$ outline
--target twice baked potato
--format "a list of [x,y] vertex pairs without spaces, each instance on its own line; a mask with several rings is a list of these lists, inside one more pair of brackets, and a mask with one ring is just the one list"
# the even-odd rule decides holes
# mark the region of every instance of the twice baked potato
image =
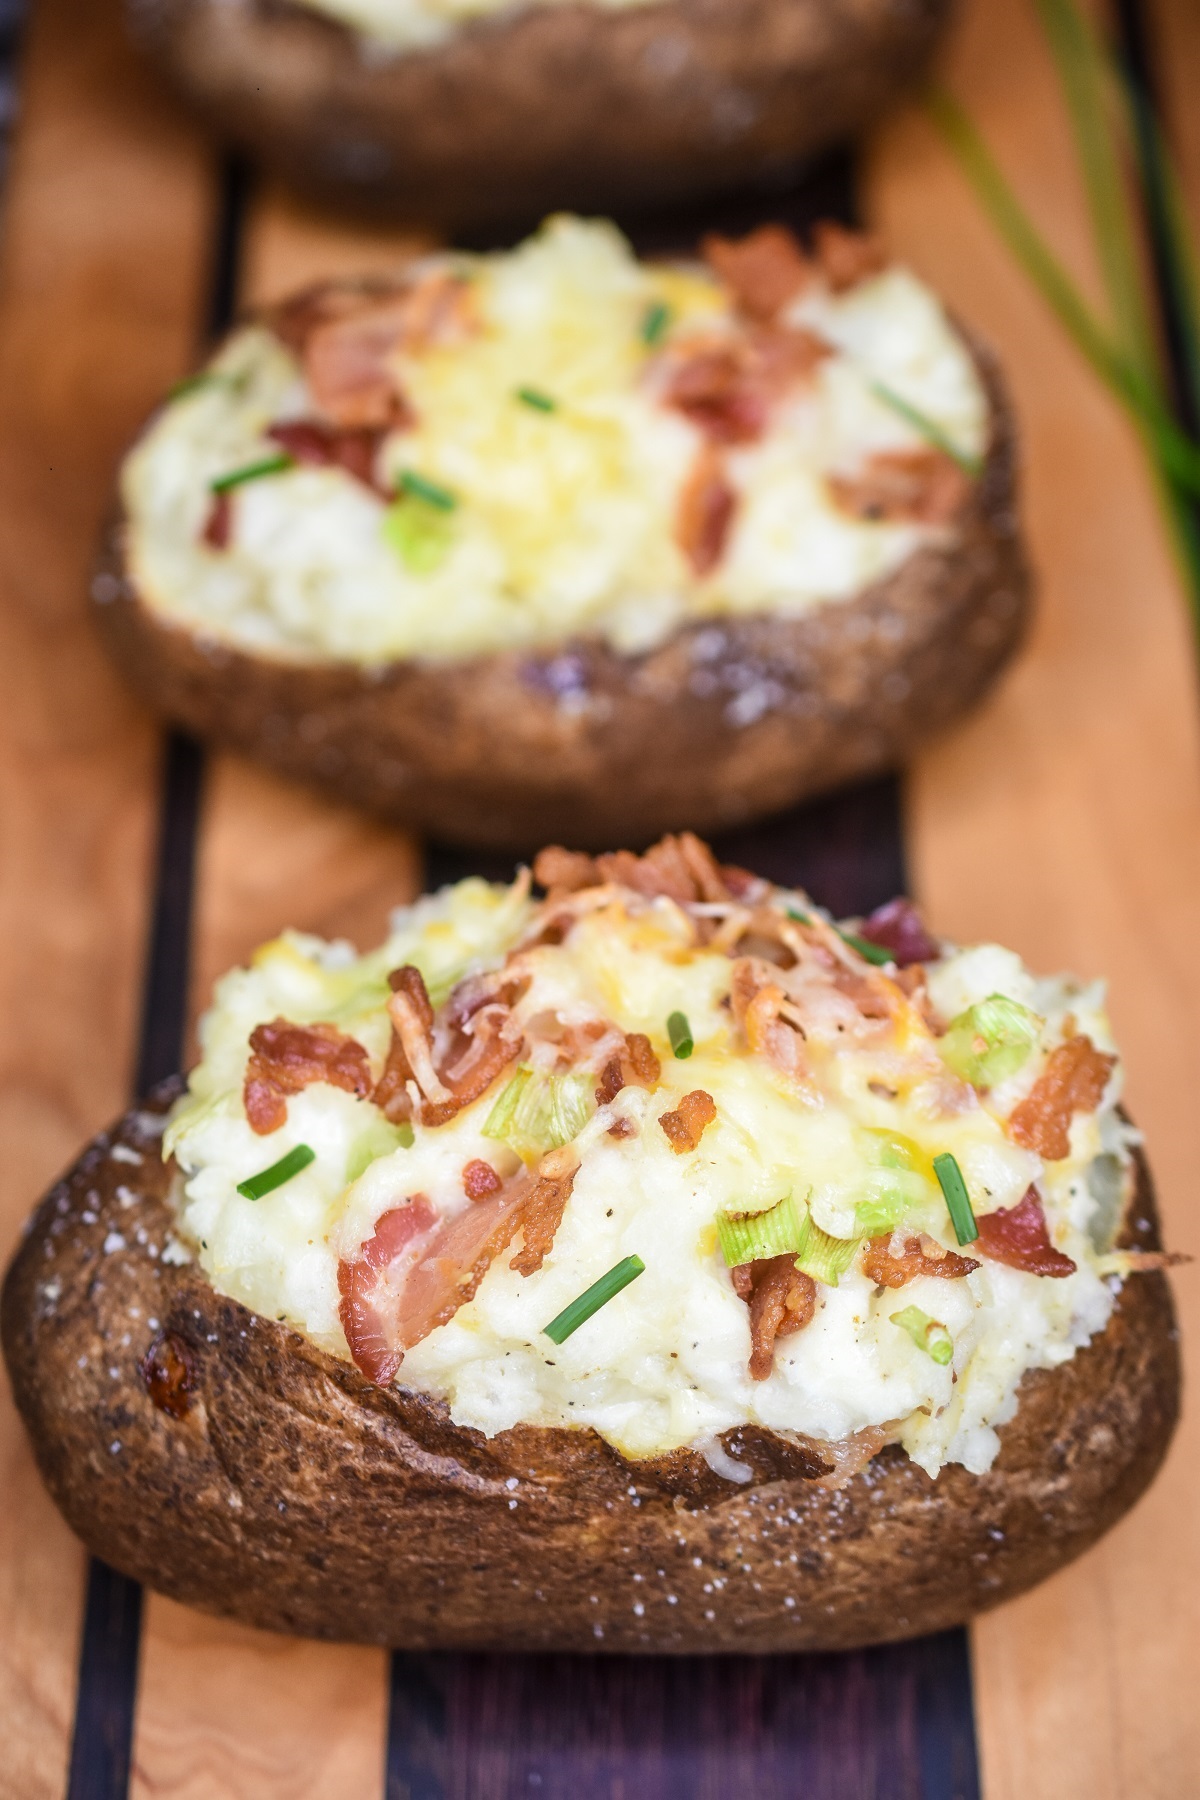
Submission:
[[175,1598],[273,1629],[403,1646],[626,1651],[796,1650],[857,1645],[946,1627],[1031,1585],[1094,1542],[1152,1480],[1176,1421],[1180,1368],[1148,1173],[1118,1103],[1122,1075],[1097,985],[1034,978],[1009,950],[936,943],[901,901],[850,929],[835,927],[802,896],[723,867],[686,835],[639,857],[545,852],[536,869],[548,896],[467,880],[396,914],[387,943],[370,954],[288,933],[220,982],[190,1084],[170,1083],[93,1144],[40,1206],[3,1287],[3,1343],[15,1393],[51,1494],[93,1552]]
[[385,280],[313,289],[239,330],[157,416],[123,465],[122,518],[93,589],[108,642],[145,697],[179,722],[436,836],[505,848],[649,841],[666,829],[728,827],[894,761],[977,699],[1020,638],[1029,587],[1015,520],[1013,423],[995,364],[950,322],[935,297],[869,240],[826,225],[809,255],[780,227],[706,244],[707,267],[639,263],[613,227],[560,217],[516,251],[490,256],[434,255]]
[[762,178],[779,181],[824,148],[858,133],[920,76],[951,10],[951,0],[160,0],[158,0],[128,0],[133,30],[190,102],[222,133],[294,184],[412,221],[454,227],[533,222],[552,208],[637,209]]

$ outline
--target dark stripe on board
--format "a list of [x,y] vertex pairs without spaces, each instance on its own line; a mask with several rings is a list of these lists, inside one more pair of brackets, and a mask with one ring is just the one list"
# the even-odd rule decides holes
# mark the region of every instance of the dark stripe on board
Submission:
[[[138,1044],[133,1074],[136,1098],[183,1066],[188,1001],[195,862],[203,788],[204,756],[200,746],[182,733],[170,731],[164,740],[159,788],[158,833]],[[142,1597],[140,1585],[96,1559],[90,1559],[79,1657],[76,1708],[65,1800],[126,1800],[129,1788],[137,1693]],[[249,189],[246,169],[231,158],[222,167],[218,211],[202,325],[202,342],[227,329],[235,310],[239,249]]]
[[[392,1662],[385,1800],[502,1800],[521,1794],[549,1800],[722,1800],[745,1794],[768,1800],[979,1800],[968,1634],[957,1630],[907,1644],[843,1655],[697,1658],[394,1654]],[[719,856],[801,889],[838,916],[863,913],[906,889],[900,782],[890,775],[852,787],[716,841]],[[821,162],[801,188],[729,201],[694,213],[623,221],[641,252],[690,248],[704,228],[743,233],[762,220],[781,219],[802,230],[819,216],[855,217],[852,155],[842,152]],[[472,873],[508,880],[513,861],[430,845],[425,884],[432,889]]]

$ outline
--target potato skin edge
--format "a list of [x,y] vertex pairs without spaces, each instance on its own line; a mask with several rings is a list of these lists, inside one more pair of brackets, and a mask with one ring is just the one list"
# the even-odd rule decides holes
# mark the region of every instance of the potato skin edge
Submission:
[[[723,1482],[692,1452],[630,1464],[594,1435],[520,1427],[491,1439],[452,1425],[443,1407],[413,1392],[374,1389],[353,1368],[213,1291],[196,1267],[164,1264],[170,1173],[159,1157],[160,1122],[181,1085],[172,1082],[94,1141],[40,1205],[4,1280],[0,1324],[12,1386],[50,1495],[92,1553],[174,1599],[257,1626],[322,1638],[415,1648],[679,1653],[837,1650],[945,1629],[1023,1591],[1081,1553],[1133,1505],[1161,1465],[1178,1415],[1181,1366],[1168,1282],[1158,1273],[1127,1279],[1107,1330],[1060,1369],[1029,1374],[994,1468],[981,1478],[949,1466],[935,1483],[894,1448],[833,1494],[802,1478],[792,1447],[764,1432],[735,1434],[732,1448],[755,1472],[745,1487]],[[198,1376],[193,1408],[179,1421],[151,1404],[137,1369],[159,1325],[186,1339]],[[1159,1242],[1152,1182],[1142,1155],[1125,1240],[1151,1249]],[[111,1157],[116,1142],[144,1156],[140,1169]],[[113,1231],[125,1247],[104,1253]]]
[[94,615],[112,655],[147,703],[193,733],[238,749],[281,772],[439,840],[520,853],[553,841],[588,850],[647,843],[683,826],[710,835],[786,809],[807,797],[896,766],[979,700],[1020,645],[1029,618],[1032,586],[1016,514],[1016,436],[1011,407],[995,358],[965,332],[987,391],[992,428],[985,468],[944,540],[921,548],[886,579],[799,619],[729,615],[689,624],[644,656],[624,656],[595,638],[440,663],[407,659],[370,670],[354,663],[304,663],[248,654],[165,621],[141,600],[125,570],[122,525],[110,531],[93,585]]
[[857,134],[918,80],[948,24],[955,0],[672,0],[612,13],[584,4],[511,11],[467,24],[441,46],[380,57],[351,28],[283,0],[258,0],[234,8],[222,0],[126,0],[128,27],[185,100],[213,129],[302,190],[398,220],[461,229],[535,223],[548,210],[637,211],[762,179],[776,185],[822,150]]

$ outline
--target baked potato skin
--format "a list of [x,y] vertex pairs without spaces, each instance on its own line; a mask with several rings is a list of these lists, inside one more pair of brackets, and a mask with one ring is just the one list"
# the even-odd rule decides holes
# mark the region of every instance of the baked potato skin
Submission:
[[644,844],[685,826],[707,836],[788,807],[811,795],[901,763],[916,745],[974,705],[1018,646],[1029,616],[1031,584],[1016,517],[1016,441],[1012,412],[995,360],[972,344],[990,402],[992,429],[986,465],[943,544],[925,546],[888,577],[848,601],[829,603],[798,619],[729,615],[688,625],[647,654],[629,657],[594,639],[441,663],[408,660],[369,671],[351,663],[305,664],[252,656],[164,621],[141,601],[125,571],[120,523],[109,536],[93,591],[97,620],[113,655],[148,703],[200,737],[223,742],[330,793],[444,841],[522,853],[549,841],[585,849]]
[[[1178,1415],[1180,1374],[1174,1315],[1165,1278],[1157,1272],[1128,1279],[1106,1332],[1061,1369],[1028,1375],[995,1466],[981,1478],[949,1465],[935,1484],[897,1449],[889,1449],[836,1493],[805,1479],[806,1453],[760,1431],[724,1441],[755,1469],[751,1483],[733,1486],[691,1452],[631,1465],[594,1435],[519,1427],[490,1440],[451,1425],[444,1408],[410,1392],[380,1389],[281,1326],[215,1294],[196,1267],[164,1264],[170,1172],[159,1159],[159,1133],[177,1081],[98,1138],[42,1203],[7,1275],[2,1300],[3,1345],[15,1393],[50,1493],[92,1551],[173,1598],[262,1627],[319,1637],[417,1648],[637,1652],[836,1650],[945,1628],[1024,1590],[1082,1552],[1134,1503],[1158,1470]],[[151,1401],[139,1365],[161,1330],[171,1334],[192,1369],[188,1410],[179,1418]],[[1125,1238],[1147,1249],[1158,1244],[1153,1191],[1144,1161]]]
[[952,8],[952,0],[674,0],[610,11],[584,4],[516,8],[473,22],[433,49],[386,56],[370,52],[348,27],[285,0],[127,0],[132,29],[187,99],[220,132],[297,186],[411,222],[466,228],[533,220],[549,210],[636,210],[767,176],[777,177],[873,120],[923,70]]

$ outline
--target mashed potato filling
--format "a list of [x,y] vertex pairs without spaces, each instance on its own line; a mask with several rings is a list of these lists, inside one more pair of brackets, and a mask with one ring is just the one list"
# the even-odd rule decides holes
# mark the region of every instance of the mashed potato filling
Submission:
[[[270,432],[320,413],[300,356],[263,323],[235,332],[206,371],[165,406],[127,459],[122,476],[129,575],[151,609],[199,635],[279,658],[380,664],[396,658],[453,659],[597,636],[624,653],[647,652],[688,622],[734,614],[791,617],[852,597],[947,532],[945,522],[844,503],[845,481],[858,482],[878,457],[935,456],[929,433],[971,469],[987,451],[989,405],[970,354],[933,294],[905,270],[891,265],[837,292],[819,272],[766,329],[739,314],[729,289],[708,269],[639,262],[614,226],[559,217],[511,253],[435,257],[420,267],[426,281],[452,276],[461,289],[463,329],[399,348],[388,362],[405,409],[374,451],[374,484],[339,466],[287,461]],[[817,348],[810,370],[767,376],[704,424],[706,399],[689,409],[677,396],[727,355],[794,356],[798,345]],[[749,424],[735,404],[759,404],[765,382],[764,417]],[[232,477],[214,534],[214,488]]]
[[[527,7],[563,4],[564,0],[496,0],[298,0],[301,4],[338,20],[381,48],[393,52],[417,50],[443,44],[456,30],[476,20],[522,11]],[[650,3],[650,0],[587,0],[602,10],[618,10]]]
[[[443,1222],[469,1211],[467,1165],[485,1163],[498,1182],[520,1181],[522,1164],[497,1117],[515,1070],[531,1080],[572,1062],[575,1115],[563,1131],[575,1178],[547,1255],[532,1274],[513,1269],[520,1233],[494,1256],[468,1301],[405,1350],[396,1381],[445,1400],[456,1423],[491,1435],[518,1424],[593,1429],[632,1459],[695,1446],[724,1467],[720,1433],[751,1423],[829,1443],[878,1429],[934,1476],[946,1461],[986,1470],[1027,1370],[1062,1364],[1107,1323],[1114,1299],[1105,1257],[1130,1179],[1129,1132],[1116,1111],[1122,1076],[1115,1060],[1095,1109],[1070,1114],[1067,1154],[1048,1161],[1019,1140],[1012,1121],[1064,1043],[1085,1035],[1097,1053],[1114,1051],[1100,986],[1031,976],[1016,955],[997,946],[941,947],[920,976],[861,960],[802,895],[761,885],[756,899],[685,903],[610,882],[536,904],[524,879],[508,889],[471,879],[395,913],[387,943],[362,957],[348,945],[287,932],[222,980],[201,1029],[203,1055],[167,1134],[178,1165],[178,1254],[194,1255],[218,1290],[346,1358],[344,1278],[384,1219],[419,1196]],[[408,964],[419,970],[439,1022],[480,982],[508,977],[506,1028],[520,1035],[520,1056],[446,1123],[422,1124],[416,1083],[408,1090],[414,1116],[398,1124],[372,1099],[315,1080],[287,1098],[285,1123],[265,1135],[252,1128],[244,1102],[250,1035],[267,1022],[328,1023],[363,1047],[375,1083],[390,1052],[389,973]],[[816,1281],[812,1320],[776,1343],[766,1379],[750,1376],[751,1320],[718,1242],[722,1215],[761,1214],[791,1194],[848,1254],[842,1273]],[[901,1287],[878,1286],[862,1266],[871,1239],[895,1230],[954,1253],[961,1250],[932,1159],[953,1155],[977,1218],[1014,1210],[1033,1189],[1053,1248],[1076,1264],[1064,1279],[1030,1273],[963,1245],[979,1266],[958,1280],[921,1274]],[[971,1085],[950,1065],[962,1015],[997,996],[1015,1003],[1028,1037],[990,1088]],[[780,976],[804,1025],[800,1061],[789,1063],[742,1005],[752,977],[771,989],[761,940],[777,923],[799,959]],[[608,1093],[586,1053],[601,1027],[650,1040],[659,1073]],[[645,1271],[558,1345],[544,1328],[606,1272],[631,1256]],[[697,1090],[711,1097],[715,1114],[690,1148],[679,1149],[661,1121]],[[307,1168],[256,1200],[237,1187],[302,1144],[315,1153]],[[952,1346],[940,1360],[912,1333],[913,1308]],[[682,1014],[693,1050],[676,1056],[677,1027]]]

